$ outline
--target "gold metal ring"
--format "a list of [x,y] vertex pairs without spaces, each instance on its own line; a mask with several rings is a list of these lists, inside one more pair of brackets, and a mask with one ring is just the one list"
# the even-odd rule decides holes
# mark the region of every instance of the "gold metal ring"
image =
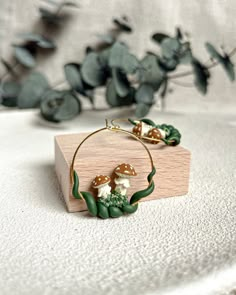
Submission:
[[[140,138],[133,134],[133,133],[123,129],[118,125],[117,126],[114,122],[118,120],[120,120],[128,122],[128,120],[126,119],[116,119],[111,121],[111,125],[108,124],[108,120],[106,118],[105,123],[106,121],[106,127],[99,129],[91,133],[82,140],[82,141],[77,147],[74,153],[72,161],[70,168],[70,177],[72,185],[73,185],[73,174],[76,157],[80,148],[83,144],[86,141],[91,137],[96,134],[103,131],[107,131],[118,132],[129,135],[135,139],[139,142],[140,142],[147,152],[150,160],[152,170],[154,169],[154,165],[152,157],[150,152],[148,148]],[[83,200],[83,197],[81,193],[79,192],[80,195]]]

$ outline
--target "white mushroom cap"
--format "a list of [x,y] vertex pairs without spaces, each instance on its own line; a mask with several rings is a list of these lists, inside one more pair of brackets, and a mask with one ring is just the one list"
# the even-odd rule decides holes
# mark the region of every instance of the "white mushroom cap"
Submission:
[[94,180],[93,179],[92,184],[93,188],[99,188],[110,183],[111,180],[109,176],[99,175],[97,176],[96,176]]
[[119,176],[122,177],[130,177],[135,176],[138,174],[135,171],[135,170],[132,165],[125,163],[123,163],[119,165],[115,168],[114,172]]

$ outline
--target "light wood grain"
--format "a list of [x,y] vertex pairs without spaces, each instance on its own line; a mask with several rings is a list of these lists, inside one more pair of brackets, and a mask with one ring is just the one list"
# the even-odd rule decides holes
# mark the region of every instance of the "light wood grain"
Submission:
[[[151,164],[147,153],[140,143],[129,136],[122,134],[108,131],[104,131],[88,139],[81,147],[78,153],[74,167],[79,176],[80,182],[80,191],[90,191],[96,196],[96,192],[91,187],[91,183],[95,176],[99,174],[108,175],[114,179],[115,175],[113,173],[114,168],[119,164],[125,162],[129,163],[133,165],[138,175],[131,179],[131,186],[127,194],[131,196],[135,191],[143,189],[148,185],[147,176],[151,170]],[[190,152],[181,146],[172,147],[166,146],[162,143],[155,145],[146,143],[151,152],[157,172],[154,177],[155,189],[153,193],[148,197],[144,199],[144,201],[153,199],[183,195],[187,193],[188,189],[190,166]],[[70,168],[74,152],[79,143],[86,137],[87,133],[78,134],[60,135],[55,137],[55,165],[56,171],[62,190],[67,207],[69,212],[73,212],[86,210],[86,206],[83,201],[77,200],[71,195]],[[110,183],[114,188],[114,182]]]

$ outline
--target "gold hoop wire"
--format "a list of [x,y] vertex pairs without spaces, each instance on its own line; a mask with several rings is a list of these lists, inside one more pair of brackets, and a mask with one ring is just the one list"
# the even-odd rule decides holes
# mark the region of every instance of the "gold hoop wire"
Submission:
[[[70,168],[70,177],[72,185],[73,186],[74,179],[73,178],[74,166],[76,158],[77,155],[80,148],[83,144],[86,141],[91,137],[96,134],[103,131],[107,130],[109,131],[118,132],[130,135],[131,136],[137,140],[139,142],[140,142],[145,149],[148,154],[151,165],[152,170],[154,169],[154,165],[152,156],[148,148],[143,142],[141,139],[140,139],[135,135],[133,133],[123,129],[121,129],[119,125],[115,125],[114,122],[116,120],[112,120],[111,123],[113,125],[109,126],[107,118],[105,121],[106,123],[106,127],[99,129],[91,133],[82,140],[82,141],[77,147],[75,151],[73,156],[72,161]],[[83,200],[85,200],[79,190],[78,192],[79,194]],[[127,121],[126,119],[118,119],[120,120]],[[153,181],[152,179],[151,182]]]

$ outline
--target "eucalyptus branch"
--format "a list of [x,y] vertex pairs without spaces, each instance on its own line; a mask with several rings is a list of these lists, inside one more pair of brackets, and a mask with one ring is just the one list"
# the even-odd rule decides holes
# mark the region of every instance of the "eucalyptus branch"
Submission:
[[[171,75],[168,75],[168,79],[170,80],[178,78],[180,78],[192,75],[195,73],[191,70],[183,72],[182,72]],[[218,65],[219,65],[219,62],[218,61],[214,61],[209,65],[205,67],[208,69],[209,69],[213,68]],[[236,53],[236,48],[235,48],[227,55],[230,57],[234,56]]]
[[179,81],[174,79],[170,79],[169,81],[174,84],[180,86],[188,88],[192,88],[196,86],[194,84],[190,82],[190,83]]
[[[86,54],[82,62],[77,60],[64,64],[65,80],[56,81],[51,87],[44,73],[30,72],[27,78],[20,82],[12,80],[3,85],[4,91],[1,95],[1,104],[9,107],[32,108],[39,105],[41,114],[47,121],[58,122],[71,119],[80,114],[82,110],[81,96],[88,98],[94,110],[99,111],[108,110],[113,107],[132,106],[136,104],[135,117],[145,117],[154,103],[156,93],[160,96],[163,110],[165,103],[165,98],[170,91],[169,83],[188,88],[195,87],[203,94],[207,93],[209,85],[210,73],[209,69],[221,64],[230,80],[235,81],[235,71],[233,62],[230,58],[236,53],[236,47],[228,54],[223,51],[222,55],[211,43],[206,42],[205,46],[210,58],[205,63],[201,63],[198,59],[193,56],[190,41],[186,41],[182,32],[178,27],[174,38],[160,32],[153,34],[152,39],[160,48],[160,56],[149,52],[141,61],[132,53],[124,42],[118,42],[118,37],[122,32],[131,33],[132,29],[127,18],[123,17],[113,19],[113,28],[105,34],[98,35],[100,41],[97,45],[86,49]],[[0,77],[0,84],[5,83],[5,78],[14,73],[13,69],[19,64],[30,70],[36,65],[37,49],[48,51],[56,48],[54,41],[41,34],[29,32],[21,34],[22,44],[14,46],[14,55],[18,63],[12,66],[6,62],[2,61],[8,71]],[[50,0],[44,0],[53,6],[53,11],[43,7],[39,8],[40,16],[47,26],[59,26],[65,18],[60,14],[63,7],[78,7],[73,2],[64,0],[60,3]],[[105,87],[105,98],[109,107],[104,109],[95,108],[94,98],[97,87]],[[176,71],[183,62],[192,65],[192,69],[181,72]],[[194,75],[194,84],[180,78]]]

